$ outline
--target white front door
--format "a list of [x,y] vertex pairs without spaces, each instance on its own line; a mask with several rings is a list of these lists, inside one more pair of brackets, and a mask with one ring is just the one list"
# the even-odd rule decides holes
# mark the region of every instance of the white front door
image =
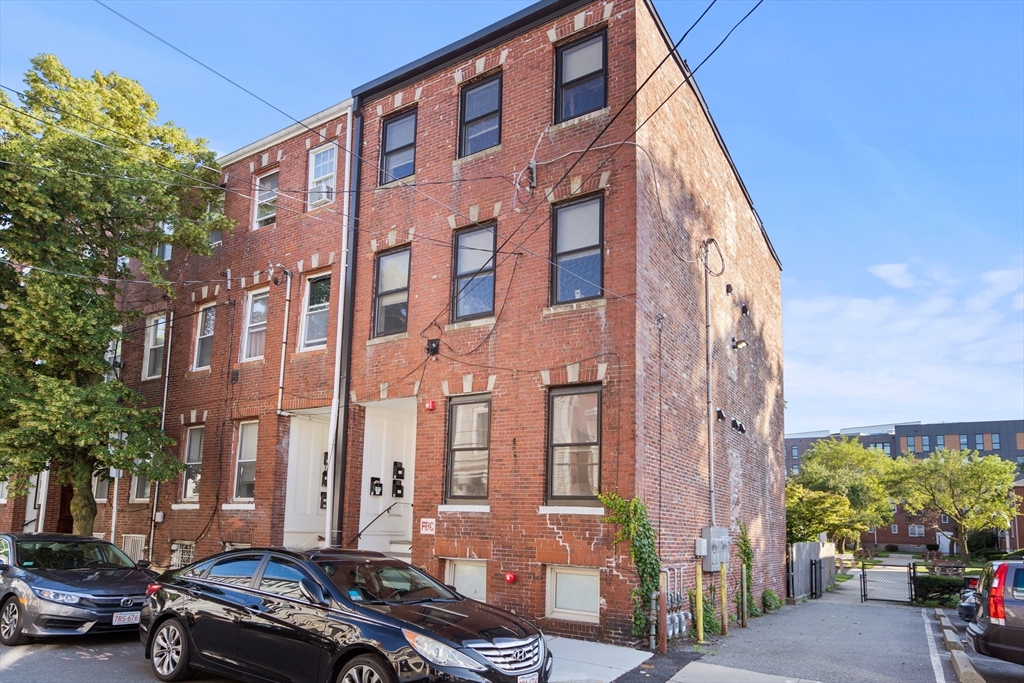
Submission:
[[360,483],[361,493],[359,549],[375,550],[408,559],[411,549],[416,417],[416,403],[414,398],[382,401],[366,404],[362,479]]
[[326,497],[326,488],[322,477],[326,469],[324,456],[328,448],[329,414],[325,413],[294,414],[290,421],[289,451],[283,543],[286,547],[311,548],[320,546],[326,524],[326,510],[321,507],[321,499]]

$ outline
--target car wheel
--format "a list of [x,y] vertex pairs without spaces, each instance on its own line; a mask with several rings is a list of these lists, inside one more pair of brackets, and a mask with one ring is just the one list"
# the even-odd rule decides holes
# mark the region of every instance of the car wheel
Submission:
[[161,681],[181,681],[190,677],[193,673],[189,663],[190,659],[188,638],[183,625],[179,619],[173,618],[160,624],[152,642],[151,665],[154,673]]
[[393,668],[379,656],[368,654],[355,657],[346,665],[338,676],[337,683],[397,683]]
[[24,611],[17,596],[11,596],[0,608],[0,643],[9,646],[15,646],[27,643],[30,638],[23,633],[23,619]]

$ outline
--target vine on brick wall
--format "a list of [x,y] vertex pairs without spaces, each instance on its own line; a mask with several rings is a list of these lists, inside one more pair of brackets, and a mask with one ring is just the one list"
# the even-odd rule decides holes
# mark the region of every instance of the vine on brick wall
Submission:
[[634,607],[632,622],[632,632],[635,637],[643,637],[648,631],[648,610],[651,594],[659,589],[660,563],[656,548],[656,534],[648,518],[646,506],[641,498],[635,497],[628,501],[613,493],[599,493],[598,497],[611,513],[603,519],[607,523],[621,525],[613,540],[613,545],[623,541],[630,542],[630,557],[640,578],[640,585],[632,591]]
[[[747,608],[749,616],[754,617],[759,617],[764,614],[753,599],[752,582],[754,554],[752,548],[744,523],[740,520],[739,524],[740,534],[737,544],[738,554],[741,561],[746,578]],[[736,595],[737,606],[740,604],[740,595]]]

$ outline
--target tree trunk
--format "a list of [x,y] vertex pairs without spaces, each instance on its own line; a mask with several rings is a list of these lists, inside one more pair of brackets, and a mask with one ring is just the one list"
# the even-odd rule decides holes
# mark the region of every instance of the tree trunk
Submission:
[[71,511],[73,519],[73,534],[92,537],[97,508],[92,488],[91,470],[84,468],[82,472],[77,472],[73,479],[72,485],[74,489],[74,493],[71,503]]
[[956,539],[959,549],[960,558],[962,563],[967,564],[969,560],[969,551],[967,543],[967,533],[961,530],[958,524],[958,529]]

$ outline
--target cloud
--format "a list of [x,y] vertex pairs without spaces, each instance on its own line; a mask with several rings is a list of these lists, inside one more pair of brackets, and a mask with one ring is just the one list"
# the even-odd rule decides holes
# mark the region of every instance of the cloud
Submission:
[[877,297],[814,296],[785,301],[785,346],[786,432],[794,432],[913,420],[940,421],[1003,419],[1019,417],[1024,411],[1024,269],[994,270],[977,273],[957,272],[956,279],[945,277],[943,268],[915,279],[904,263],[872,267],[872,272],[898,289]]
[[908,273],[907,264],[881,264],[868,267],[871,273],[891,286],[900,289],[905,289],[913,287],[917,282],[915,278]]

